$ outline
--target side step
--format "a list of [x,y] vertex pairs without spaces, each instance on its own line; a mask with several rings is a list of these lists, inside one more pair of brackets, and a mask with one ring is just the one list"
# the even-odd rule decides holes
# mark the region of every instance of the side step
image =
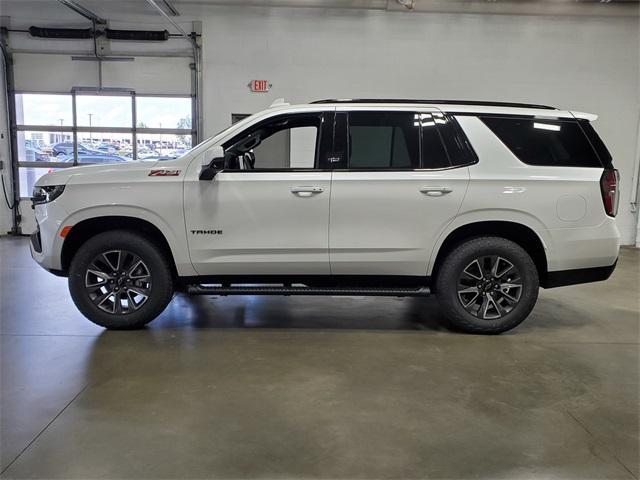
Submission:
[[413,288],[367,288],[345,287],[317,287],[295,286],[276,286],[242,285],[231,286],[207,285],[191,285],[187,287],[187,293],[194,295],[219,295],[223,296],[232,295],[300,295],[323,296],[384,296],[407,297],[425,297],[430,295],[430,289],[427,287]]

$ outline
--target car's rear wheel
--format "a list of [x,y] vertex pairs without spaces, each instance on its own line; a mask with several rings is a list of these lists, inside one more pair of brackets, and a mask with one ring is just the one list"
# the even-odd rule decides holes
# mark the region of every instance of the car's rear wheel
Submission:
[[437,295],[443,312],[453,326],[465,332],[495,334],[510,330],[522,322],[529,314],[536,303],[539,287],[539,281],[536,266],[527,252],[515,242],[499,237],[478,237],[462,243],[452,250],[443,261],[436,280]]
[[173,294],[173,283],[171,271],[166,259],[159,248],[144,237],[128,231],[111,231],[94,236],[81,246],[71,262],[69,273],[69,286],[72,298],[79,310],[92,322],[109,329],[130,329],[141,328],[162,312],[170,301]]

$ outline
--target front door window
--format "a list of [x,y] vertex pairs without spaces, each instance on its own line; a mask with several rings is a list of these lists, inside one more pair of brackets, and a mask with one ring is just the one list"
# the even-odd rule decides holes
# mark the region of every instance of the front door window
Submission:
[[252,127],[229,142],[224,146],[229,155],[226,170],[231,171],[235,170],[276,171],[295,169],[313,169],[316,164],[317,150],[322,114],[301,114],[284,116],[269,120]]

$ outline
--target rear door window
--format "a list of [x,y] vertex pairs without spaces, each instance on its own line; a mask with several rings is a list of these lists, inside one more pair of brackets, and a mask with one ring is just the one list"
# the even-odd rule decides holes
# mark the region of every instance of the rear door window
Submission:
[[456,167],[468,165],[476,163],[478,159],[473,147],[455,118],[453,117],[435,113],[434,115],[438,129],[441,135],[452,166]]
[[419,140],[419,123],[415,121],[415,114],[411,112],[384,112],[370,111],[368,112],[349,112],[348,117],[348,164],[350,169],[411,169],[420,167]]
[[440,125],[445,122],[443,114],[422,113],[418,115],[422,128],[422,142],[421,140],[423,168],[430,169],[450,168],[450,162],[439,131]]
[[528,117],[510,117],[482,116],[481,119],[491,130],[509,149],[519,160],[526,164],[540,166],[589,167],[602,167],[602,163],[578,122],[573,120],[561,120],[539,119]]

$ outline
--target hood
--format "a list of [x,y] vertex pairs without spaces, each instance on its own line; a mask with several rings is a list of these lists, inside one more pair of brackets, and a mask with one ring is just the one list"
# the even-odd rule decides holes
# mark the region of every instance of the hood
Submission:
[[35,186],[65,185],[71,181],[82,183],[83,180],[96,179],[104,177],[112,177],[121,173],[125,174],[143,170],[147,171],[158,163],[157,159],[152,161],[136,161],[108,164],[97,164],[71,167],[59,169],[44,175],[36,182]]

